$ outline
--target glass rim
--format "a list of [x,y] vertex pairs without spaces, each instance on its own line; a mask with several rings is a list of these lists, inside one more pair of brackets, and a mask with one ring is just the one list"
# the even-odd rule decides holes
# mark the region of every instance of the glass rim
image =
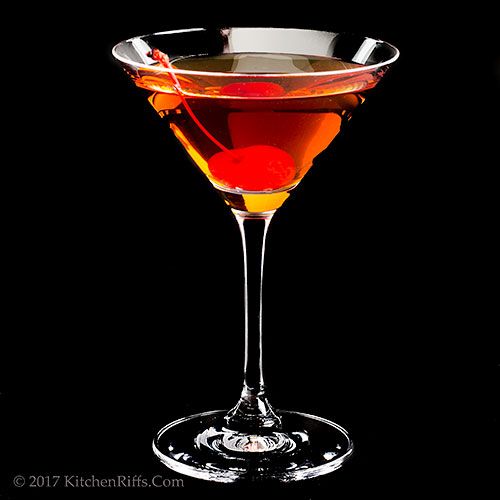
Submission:
[[[186,33],[200,31],[206,31],[208,28],[190,28],[164,31],[135,36],[121,41],[114,45],[111,52],[114,58],[127,65],[139,70],[153,70],[157,73],[162,73],[199,76],[229,77],[264,78],[277,78],[322,76],[352,74],[370,71],[389,65],[396,61],[400,55],[399,49],[390,43],[383,40],[356,34],[358,36],[364,40],[370,40],[384,44],[394,50],[394,54],[391,58],[375,64],[365,65],[354,68],[313,72],[281,73],[246,73],[192,70],[177,68],[167,68],[161,65],[152,65],[136,62],[122,56],[117,53],[117,49],[121,44],[148,37]],[[317,30],[304,28],[242,27],[242,29],[271,29],[309,31],[313,31],[327,33],[334,33],[339,35],[348,34],[353,34],[348,32],[330,32],[323,30]]]

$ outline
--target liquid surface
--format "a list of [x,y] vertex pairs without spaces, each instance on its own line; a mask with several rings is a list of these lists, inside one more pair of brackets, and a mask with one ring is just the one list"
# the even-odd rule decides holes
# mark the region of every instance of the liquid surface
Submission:
[[[352,72],[347,86],[344,80],[337,78],[336,86],[322,76],[299,79],[300,83],[307,82],[311,88],[296,90],[297,78],[286,76],[281,77],[279,73],[321,72],[335,70],[347,70],[362,66],[332,58],[271,54],[227,54],[216,57],[194,57],[172,60],[172,67],[200,71],[277,74],[263,78],[221,77],[205,84],[206,94],[192,95],[192,83],[180,74],[174,89],[151,92],[148,100],[160,115],[169,121],[169,125],[192,159],[224,197],[227,204],[234,208],[251,212],[262,212],[276,209],[282,204],[311,167],[315,157],[327,147],[339,132],[342,124],[363,100],[361,92],[370,85],[360,78],[353,84]],[[143,80],[139,85],[148,88],[156,88]],[[333,86],[330,92],[324,93],[325,85]]]
[[252,74],[281,74],[315,72],[333,71],[356,68],[359,64],[343,61],[337,58],[329,57],[286,54],[248,53],[241,53],[237,54],[224,54],[212,57],[202,56],[191,56],[172,60],[172,64],[177,68],[189,70]]

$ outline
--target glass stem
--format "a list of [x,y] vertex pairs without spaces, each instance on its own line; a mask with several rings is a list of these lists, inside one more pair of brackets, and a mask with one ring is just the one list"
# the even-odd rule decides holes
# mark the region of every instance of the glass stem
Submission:
[[232,209],[239,226],[242,240],[244,263],[245,338],[244,382],[240,399],[236,406],[227,414],[226,419],[228,428],[244,432],[254,432],[279,428],[281,421],[268,402],[266,397],[262,366],[262,283],[266,234],[274,212],[266,212],[253,214]]

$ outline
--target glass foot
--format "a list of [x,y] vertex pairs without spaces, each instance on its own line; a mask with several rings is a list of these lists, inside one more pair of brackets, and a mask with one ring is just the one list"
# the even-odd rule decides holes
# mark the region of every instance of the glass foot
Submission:
[[161,429],[153,443],[154,452],[166,466],[179,473],[201,479],[222,482],[234,482],[240,480],[275,480],[286,482],[312,478],[329,473],[339,468],[352,453],[353,445],[346,431],[335,423],[322,418],[297,412],[279,411],[282,423],[279,431],[268,431],[258,435],[234,431],[227,428],[225,417],[228,411],[211,411],[186,417],[173,422]]

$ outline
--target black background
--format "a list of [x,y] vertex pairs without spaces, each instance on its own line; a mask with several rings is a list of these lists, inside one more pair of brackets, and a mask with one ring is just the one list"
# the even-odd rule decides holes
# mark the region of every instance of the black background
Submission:
[[250,487],[220,485],[184,478],[183,489],[59,489],[12,487],[13,476],[46,474],[111,477],[115,474],[178,477],[155,461],[150,443],[157,429],[175,418],[200,411],[230,407],[240,391],[242,357],[242,275],[239,233],[228,209],[189,161],[149,105],[110,57],[111,47],[125,37],[172,28],[211,25],[255,25],[308,27],[357,32],[387,40],[400,48],[402,57],[310,173],[272,222],[266,259],[265,302],[265,368],[271,399],[278,408],[296,409],[331,418],[350,430],[357,446],[353,459],[337,473],[308,483],[257,488],[259,494],[281,493],[302,499],[376,495],[387,497],[469,490],[479,498],[493,476],[497,415],[496,354],[493,349],[494,267],[494,141],[498,134],[498,88],[494,72],[498,43],[488,28],[488,12],[457,12],[439,16],[430,6],[339,5],[284,6],[271,12],[265,4],[177,5],[81,5],[66,9],[42,7],[14,25],[12,67],[6,72],[5,115],[11,125],[4,146],[14,155],[6,162],[3,225],[4,321],[1,394],[2,498],[104,497],[185,498],[191,494],[240,495]]

